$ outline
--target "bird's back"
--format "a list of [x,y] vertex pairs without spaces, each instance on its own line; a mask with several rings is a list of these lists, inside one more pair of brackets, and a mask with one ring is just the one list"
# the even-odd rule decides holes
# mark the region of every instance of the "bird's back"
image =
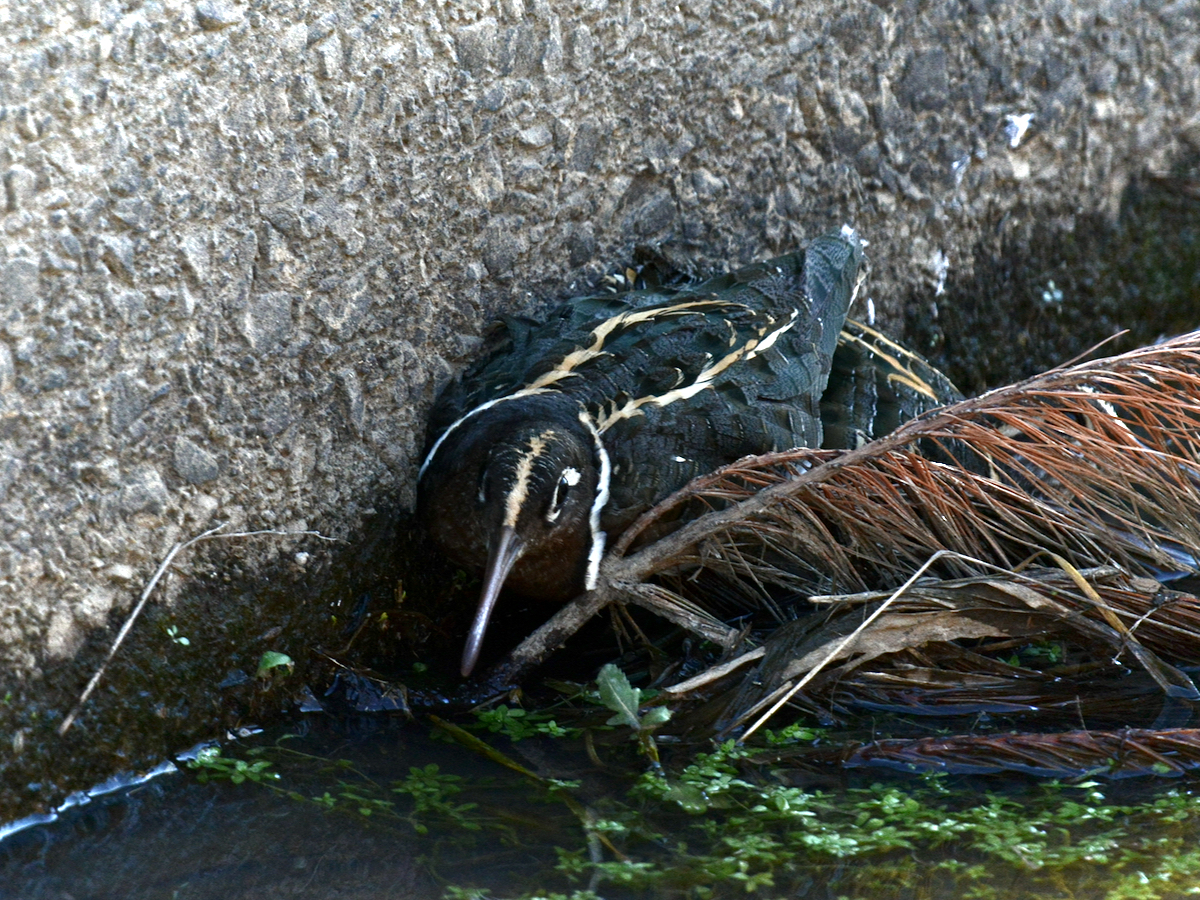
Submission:
[[519,394],[559,393],[577,400],[598,429],[612,465],[610,495],[602,516],[605,529],[613,535],[645,509],[692,478],[744,455],[799,446],[821,446],[822,436],[820,403],[843,322],[852,299],[863,252],[857,238],[850,230],[813,240],[806,252],[779,257],[679,290],[606,293],[574,299],[554,309],[542,323],[509,319],[501,343],[440,398],[430,432],[432,439],[485,404]]

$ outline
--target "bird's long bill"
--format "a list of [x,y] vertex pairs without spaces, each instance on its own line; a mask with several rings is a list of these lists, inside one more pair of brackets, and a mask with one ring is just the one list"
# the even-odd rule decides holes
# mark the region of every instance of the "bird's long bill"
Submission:
[[505,526],[501,531],[499,538],[491,548],[485,572],[483,591],[476,615],[470,630],[462,659],[461,672],[463,677],[469,676],[477,662],[485,632],[497,598],[509,572],[524,550],[523,544],[517,537],[513,528]]

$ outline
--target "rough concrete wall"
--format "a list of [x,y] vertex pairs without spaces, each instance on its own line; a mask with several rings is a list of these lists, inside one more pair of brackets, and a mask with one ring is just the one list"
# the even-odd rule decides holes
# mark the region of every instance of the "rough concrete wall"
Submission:
[[[895,320],[899,296],[971,261],[971,249],[1017,218],[1112,208],[1130,174],[1167,164],[1184,139],[1200,143],[1198,21],[1193,0],[1133,2],[712,2],[495,0],[360,2],[30,0],[0,6],[0,159],[4,190],[0,293],[0,667],[22,677],[75,653],[83,638],[133,601],[170,545],[217,523],[353,536],[380,496],[410,503],[424,415],[439,384],[470,355],[491,315],[562,296],[626,259],[634,242],[667,240],[710,266],[785,250],[848,220],[871,242],[872,293],[885,321]],[[1033,113],[1029,134],[1012,147],[1006,117]],[[236,550],[250,569],[290,547]],[[186,562],[172,595],[186,601]]]

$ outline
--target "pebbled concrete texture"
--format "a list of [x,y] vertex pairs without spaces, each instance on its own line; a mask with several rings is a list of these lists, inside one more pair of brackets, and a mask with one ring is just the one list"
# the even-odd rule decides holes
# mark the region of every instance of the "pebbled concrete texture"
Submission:
[[[637,242],[665,242],[708,268],[786,251],[846,221],[870,241],[871,293],[884,325],[899,322],[901,300],[971,266],[977,250],[1023,222],[1041,218],[1069,231],[1077,215],[1116,211],[1129,178],[1162,171],[1200,141],[1200,14],[1192,0],[1129,2],[707,2],[498,0],[373,2],[31,0],[0,6],[0,579],[0,667],[26,694],[131,606],[171,546],[223,521],[235,529],[311,530],[352,542],[379,508],[411,505],[425,414],[440,385],[473,354],[495,313],[536,311],[624,263]],[[320,570],[328,547],[279,539],[226,544],[202,560],[206,573],[235,559],[240,572]],[[186,605],[201,562],[182,556],[159,601]],[[218,672],[224,649],[207,648]]]

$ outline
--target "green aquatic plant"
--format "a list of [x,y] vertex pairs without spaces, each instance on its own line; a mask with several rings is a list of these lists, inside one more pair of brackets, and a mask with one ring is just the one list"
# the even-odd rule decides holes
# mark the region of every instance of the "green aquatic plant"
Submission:
[[462,791],[462,777],[441,773],[437,764],[431,763],[423,767],[411,767],[409,777],[394,783],[391,789],[393,793],[410,796],[413,800],[412,819],[414,829],[420,834],[427,834],[429,830],[421,818],[437,818],[458,828],[473,831],[481,830],[481,823],[472,816],[478,805],[474,803],[456,803],[451,799]]
[[[519,888],[461,883],[447,888],[447,897],[535,898],[644,897],[667,898],[784,897],[821,885],[825,895],[860,900],[963,898],[970,900],[1091,900],[1177,900],[1200,884],[1200,797],[1189,779],[1138,793],[1143,802],[1121,802],[1118,784],[967,781],[948,776],[881,776],[853,787],[828,788],[828,775],[782,763],[780,752],[825,743],[825,733],[799,723],[763,736],[760,748],[726,742],[702,753],[676,751],[660,768],[625,776],[637,758],[622,732],[643,698],[616,681],[622,720],[602,736],[607,775],[605,787],[536,774],[463,729],[439,720],[439,726],[492,770],[488,777],[463,778],[434,763],[413,764],[399,780],[374,779],[350,761],[303,754],[284,743],[246,749],[237,760],[228,751],[208,750],[193,767],[202,778],[253,783],[298,802],[419,837],[433,872],[466,871],[465,861],[480,854],[512,854],[520,863]],[[585,755],[582,743],[567,737],[553,744],[559,764],[569,769],[574,754]],[[557,714],[563,721],[595,721],[595,706]],[[495,721],[525,722],[531,717],[504,715]]]
[[[456,832],[481,830],[484,819],[476,814],[477,805],[473,802],[459,803],[453,798],[464,789],[459,776],[442,773],[436,763],[410,767],[408,776],[382,785],[359,770],[346,759],[329,760],[277,745],[273,746],[254,746],[245,748],[246,759],[234,758],[218,747],[205,748],[187,763],[199,782],[226,781],[232,784],[255,783],[297,802],[311,804],[331,813],[344,813],[405,823],[417,834],[428,834],[433,829],[451,829]],[[319,793],[304,792],[296,783],[301,768],[316,766],[315,783],[328,786]],[[397,804],[395,795],[407,797],[411,803]],[[287,778],[277,770],[277,764],[289,773]]]
[[804,743],[811,743],[827,735],[827,729],[810,727],[797,722],[790,724],[783,728],[776,730],[767,729],[762,732],[765,742],[771,746],[783,746]]
[[[839,894],[849,897],[950,896],[953,891],[975,897],[1070,897],[1068,885],[1113,886],[1094,895],[1108,900],[1175,897],[1195,885],[1200,857],[1192,848],[1196,823],[1200,822],[1200,800],[1182,791],[1170,792],[1148,806],[1109,804],[1097,785],[1049,786],[1021,798],[987,793],[973,803],[961,792],[925,782],[912,787],[881,784],[837,794],[748,781],[735,761],[743,751],[728,746],[699,758],[681,772],[677,784],[653,774],[644,776],[635,792],[660,806],[642,805],[643,814],[660,816],[674,804],[691,819],[673,826],[673,846],[666,850],[646,846],[622,860],[588,861],[582,851],[561,856],[559,870],[569,878],[594,877],[664,896],[717,896],[774,889],[785,894],[814,879],[839,883]],[[1014,885],[1026,885],[1027,893],[1009,893]]]
[[476,724],[490,732],[502,734],[514,742],[538,736],[558,738],[579,735],[579,729],[560,726],[548,711],[530,711],[517,707],[502,705],[489,709],[475,710]]
[[609,726],[625,726],[633,730],[641,751],[657,768],[660,764],[658,751],[652,735],[656,729],[670,720],[671,711],[664,706],[652,706],[642,712],[642,690],[631,685],[627,677],[621,669],[610,663],[601,668],[596,681],[599,699],[603,705],[615,714],[606,721]]
[[286,654],[275,651],[265,651],[261,657],[256,672],[256,677],[261,679],[271,677],[274,670],[283,667],[290,673],[294,668],[294,660]]
[[[197,753],[195,758],[187,762],[188,768],[195,771],[197,780],[201,783],[212,781],[228,781],[233,784],[240,784],[247,781],[259,784],[264,784],[281,780],[280,774],[272,769],[272,761],[260,758],[252,762],[223,755],[220,747],[213,746],[204,748]],[[263,748],[250,748],[249,754],[259,756],[256,752]]]

